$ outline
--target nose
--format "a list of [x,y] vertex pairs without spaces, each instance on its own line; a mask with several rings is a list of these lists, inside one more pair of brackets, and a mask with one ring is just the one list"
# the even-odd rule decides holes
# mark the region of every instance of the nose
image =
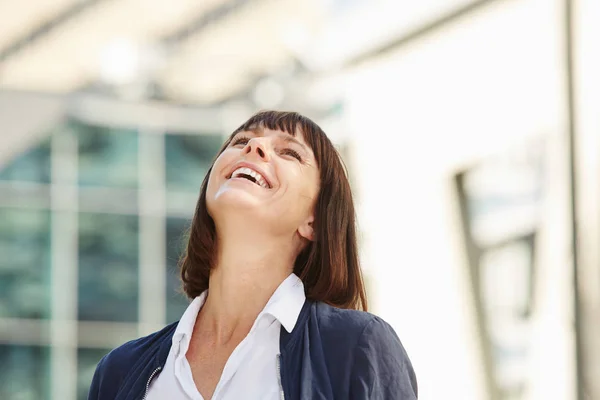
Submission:
[[262,137],[256,137],[249,140],[244,150],[245,154],[249,155],[253,153],[260,157],[263,161],[268,161],[269,158],[267,148],[266,138]]

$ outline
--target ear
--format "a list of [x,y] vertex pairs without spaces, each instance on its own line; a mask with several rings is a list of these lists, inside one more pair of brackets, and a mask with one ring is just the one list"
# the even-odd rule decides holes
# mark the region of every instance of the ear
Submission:
[[304,238],[310,241],[314,241],[314,232],[313,228],[314,216],[310,215],[307,219],[303,224],[299,226],[298,231],[299,235]]

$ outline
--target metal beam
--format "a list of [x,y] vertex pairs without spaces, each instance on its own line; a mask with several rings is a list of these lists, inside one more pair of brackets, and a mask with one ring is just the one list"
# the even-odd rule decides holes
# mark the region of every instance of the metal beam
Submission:
[[581,300],[579,291],[580,285],[579,269],[580,261],[578,245],[578,208],[577,155],[577,120],[575,100],[574,33],[574,25],[573,21],[574,5],[572,0],[564,0],[564,50],[565,72],[567,118],[568,130],[568,145],[567,154],[570,183],[570,207],[571,233],[572,271],[573,306],[575,358],[576,400],[584,400],[586,387],[584,376],[584,350],[581,313]]
[[359,55],[347,61],[342,68],[345,69],[351,68],[375,58],[396,50],[400,47],[411,43],[427,35],[445,28],[449,25],[457,22],[463,18],[499,0],[477,0],[449,12],[443,16],[421,26],[375,49]]
[[498,387],[496,373],[496,366],[494,362],[491,343],[491,339],[487,329],[485,307],[482,297],[479,265],[482,254],[481,249],[474,243],[472,228],[469,218],[468,201],[467,194],[465,190],[465,180],[466,170],[455,175],[454,180],[455,194],[456,192],[458,203],[458,212],[461,219],[463,241],[466,252],[471,296],[476,322],[475,327],[477,335],[477,345],[478,349],[481,353],[482,364],[481,366],[484,372],[484,383],[487,394],[487,400],[498,400],[501,398]]
[[158,40],[164,45],[170,47],[174,46],[180,43],[194,35],[200,32],[213,23],[217,21],[225,18],[242,7],[253,1],[251,0],[231,0],[223,3],[206,12],[201,13],[189,23],[181,27],[177,30]]
[[84,1],[77,1],[71,6],[67,8],[58,14],[41,23],[40,25],[18,38],[3,49],[0,49],[0,63],[5,61],[25,48],[48,34],[84,12],[93,6],[107,0],[86,0]]

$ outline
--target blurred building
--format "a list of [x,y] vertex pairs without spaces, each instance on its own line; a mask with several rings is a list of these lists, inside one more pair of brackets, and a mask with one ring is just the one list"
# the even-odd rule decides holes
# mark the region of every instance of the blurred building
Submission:
[[[256,110],[266,108],[298,110],[316,120],[337,144],[349,168],[359,213],[361,252],[372,310],[393,324],[417,369],[421,399],[500,400],[575,399],[579,384],[590,399],[600,398],[596,376],[600,363],[597,308],[600,304],[598,191],[599,155],[600,49],[595,44],[600,7],[594,0],[575,1],[575,122],[577,130],[578,228],[581,285],[573,291],[567,134],[569,123],[565,23],[567,2],[555,0],[432,0],[416,2],[335,0],[298,2],[266,0],[157,1],[59,0],[22,5],[0,4],[0,399],[84,399],[97,361],[112,348],[177,320],[188,302],[179,291],[177,265],[203,177],[225,137]],[[580,298],[580,314],[574,313],[575,293]],[[575,342],[579,337],[584,352],[577,357]]]

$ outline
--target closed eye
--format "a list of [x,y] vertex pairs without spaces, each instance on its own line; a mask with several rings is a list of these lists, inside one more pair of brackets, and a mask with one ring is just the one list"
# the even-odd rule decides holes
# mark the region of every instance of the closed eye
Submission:
[[242,145],[246,145],[249,141],[250,140],[249,138],[244,136],[239,136],[241,137],[236,138],[231,145],[232,146]]
[[286,155],[289,155],[295,158],[299,161],[302,162],[302,158],[299,153],[294,150],[290,148],[285,148],[282,153]]

